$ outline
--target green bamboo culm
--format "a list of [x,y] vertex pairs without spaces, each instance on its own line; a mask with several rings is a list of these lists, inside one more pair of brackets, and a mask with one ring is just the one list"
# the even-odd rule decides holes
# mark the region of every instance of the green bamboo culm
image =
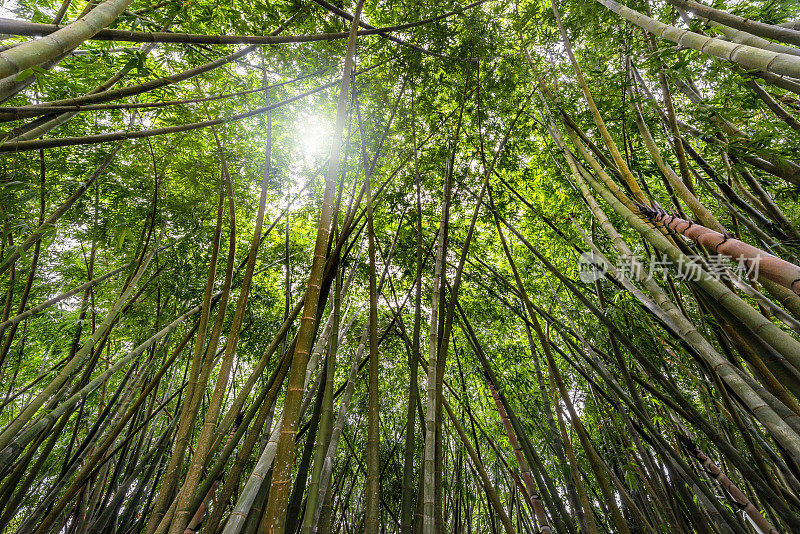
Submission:
[[287,502],[290,489],[294,455],[294,443],[297,430],[305,370],[313,340],[317,310],[332,217],[335,182],[338,175],[341,156],[341,139],[344,128],[348,90],[354,62],[358,22],[364,0],[360,0],[356,7],[347,47],[337,108],[336,124],[321,212],[316,239],[305,304],[302,314],[297,344],[290,373],[280,437],[277,446],[271,488],[265,515],[268,533],[282,533],[285,521]]
[[737,44],[706,36],[663,23],[625,6],[613,0],[596,0],[601,4],[630,22],[644,29],[658,37],[666,39],[684,47],[693,49],[737,64],[747,69],[751,69],[781,76],[796,78],[800,77],[800,57],[741,44]]
[[25,70],[42,64],[75,48],[82,43],[110,24],[131,4],[133,0],[106,0],[73,23],[41,38],[27,42],[0,53],[0,79],[15,75]]

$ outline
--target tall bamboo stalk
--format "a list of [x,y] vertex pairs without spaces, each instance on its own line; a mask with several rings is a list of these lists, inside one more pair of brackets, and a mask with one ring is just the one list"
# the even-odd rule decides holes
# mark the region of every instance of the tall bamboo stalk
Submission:
[[292,466],[294,455],[294,439],[297,429],[302,389],[301,382],[307,362],[316,320],[317,307],[333,210],[333,201],[336,178],[339,172],[341,144],[341,138],[344,127],[347,96],[355,51],[357,23],[364,0],[360,0],[356,7],[353,24],[350,31],[337,108],[337,115],[323,200],[315,245],[314,258],[309,276],[308,289],[289,380],[280,437],[277,447],[272,483],[265,515],[267,519],[267,533],[282,533],[285,520],[286,502],[290,487]]

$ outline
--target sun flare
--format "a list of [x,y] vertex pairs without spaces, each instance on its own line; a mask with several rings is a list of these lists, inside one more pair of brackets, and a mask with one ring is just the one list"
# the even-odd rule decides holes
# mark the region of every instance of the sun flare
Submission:
[[301,149],[303,156],[307,159],[313,159],[324,154],[329,142],[330,134],[330,125],[320,117],[313,115],[305,115],[300,118],[297,125],[297,137],[298,145]]

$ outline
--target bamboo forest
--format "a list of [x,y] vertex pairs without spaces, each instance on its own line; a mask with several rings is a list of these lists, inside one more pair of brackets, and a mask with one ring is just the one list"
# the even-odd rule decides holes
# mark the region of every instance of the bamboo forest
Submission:
[[0,0],[0,532],[12,534],[556,534],[800,534],[800,2],[784,0]]

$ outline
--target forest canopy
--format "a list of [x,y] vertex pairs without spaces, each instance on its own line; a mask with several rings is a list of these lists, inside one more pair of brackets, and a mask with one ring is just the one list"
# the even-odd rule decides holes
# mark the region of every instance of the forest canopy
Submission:
[[800,531],[800,4],[791,0],[518,0],[436,1],[336,0],[7,0],[0,9],[0,531],[9,533],[280,534],[344,533],[675,533],[766,534]]

